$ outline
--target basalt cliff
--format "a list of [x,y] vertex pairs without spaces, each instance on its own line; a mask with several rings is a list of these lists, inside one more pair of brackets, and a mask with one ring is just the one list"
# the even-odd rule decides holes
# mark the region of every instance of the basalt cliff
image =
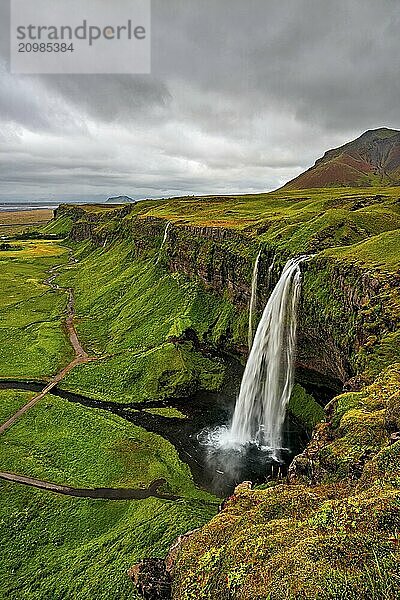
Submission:
[[[330,226],[327,218],[328,224],[304,238],[300,247],[303,253],[313,254],[315,258],[305,265],[301,300],[297,360],[298,371],[317,381],[322,377],[338,384],[357,386],[356,378],[368,382],[392,361],[399,325],[399,293],[400,275],[398,269],[386,267],[379,259],[388,242],[392,250],[398,236],[396,228],[374,236],[357,230],[356,244],[348,244],[347,228],[342,239],[328,238]],[[186,223],[147,214],[149,210],[128,206],[96,211],[79,207],[62,205],[55,213],[55,223],[70,222],[70,239],[76,242],[89,241],[93,246],[112,251],[114,245],[123,242],[129,243],[133,257],[157,255],[168,223],[167,237],[161,251],[162,266],[170,273],[177,273],[200,284],[206,292],[223,299],[232,309],[232,315],[221,328],[218,336],[211,339],[211,331],[205,332],[202,338],[217,349],[242,356],[247,354],[246,336],[253,264],[257,253],[261,249],[258,283],[258,314],[260,314],[287,258],[296,252],[290,247],[295,234],[287,239],[287,244],[259,236],[257,228],[239,228]],[[364,248],[373,242],[376,246],[376,264],[362,260]],[[397,200],[389,200],[387,210],[400,216],[400,207]],[[358,216],[351,205],[349,213],[356,220]],[[382,213],[381,205],[373,204]],[[344,212],[340,204],[340,214]]]

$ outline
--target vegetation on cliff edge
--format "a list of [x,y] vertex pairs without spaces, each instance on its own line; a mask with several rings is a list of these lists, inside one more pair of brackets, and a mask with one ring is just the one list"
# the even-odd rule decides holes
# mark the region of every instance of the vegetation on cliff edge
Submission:
[[173,600],[240,598],[244,600],[301,600],[372,599],[392,600],[400,594],[400,557],[398,539],[400,524],[400,481],[398,469],[400,442],[390,438],[391,432],[400,430],[400,364],[390,368],[363,392],[342,395],[333,400],[328,408],[328,420],[316,428],[311,445],[295,461],[291,471],[291,483],[282,483],[265,490],[240,490],[229,499],[224,510],[183,545],[173,569]]

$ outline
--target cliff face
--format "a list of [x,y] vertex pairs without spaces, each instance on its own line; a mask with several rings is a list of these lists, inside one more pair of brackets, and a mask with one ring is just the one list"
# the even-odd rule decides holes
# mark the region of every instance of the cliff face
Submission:
[[[395,274],[376,272],[370,269],[330,258],[319,257],[310,262],[304,277],[302,301],[299,312],[299,346],[298,363],[318,372],[327,374],[345,381],[368,368],[369,358],[379,346],[380,342],[389,334],[399,328],[399,316],[395,306],[400,277]],[[390,360],[375,369],[370,375],[375,376],[385,365],[390,364]]]
[[181,227],[172,227],[169,232],[167,250],[165,257],[167,267],[172,271],[181,272],[190,277],[199,277],[207,288],[221,294],[227,294],[239,310],[246,310],[250,297],[250,290],[249,279],[251,275],[251,264],[256,246],[244,237],[231,230],[227,230],[211,227],[201,227],[185,226]]
[[[304,265],[304,279],[299,317],[297,366],[320,375],[344,382],[365,370],[370,355],[384,337],[398,327],[398,317],[390,299],[399,284],[400,277],[386,272],[376,272],[320,254],[314,260]],[[183,274],[190,278],[202,281],[206,289],[228,299],[237,308],[237,319],[246,319],[251,292],[251,280],[254,261],[260,247],[256,239],[250,235],[230,229],[215,227],[198,227],[182,224],[170,224],[159,258],[169,271]],[[167,224],[165,220],[152,217],[136,218],[133,206],[117,207],[110,211],[87,212],[80,207],[62,206],[56,212],[55,218],[69,217],[73,223],[70,238],[75,241],[91,240],[94,245],[106,247],[119,239],[129,240],[132,244],[132,254],[137,257],[159,252]],[[288,256],[270,246],[261,246],[258,280],[258,311],[260,316]],[[232,331],[226,331],[226,346],[245,356],[247,349],[244,331],[242,339],[233,339]]]

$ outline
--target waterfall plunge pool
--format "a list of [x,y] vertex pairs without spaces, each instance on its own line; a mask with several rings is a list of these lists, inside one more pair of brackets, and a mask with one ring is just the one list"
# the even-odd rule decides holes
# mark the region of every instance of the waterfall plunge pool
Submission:
[[[288,450],[282,451],[279,463],[269,453],[251,445],[240,450],[226,450],[205,443],[204,436],[220,428],[227,427],[231,421],[240,384],[243,368],[236,362],[231,370],[230,384],[223,392],[217,393],[199,392],[188,398],[174,399],[134,404],[122,404],[95,400],[56,388],[51,393],[64,399],[95,409],[103,409],[118,415],[136,425],[162,436],[174,445],[182,461],[190,467],[195,483],[221,497],[229,496],[237,484],[248,479],[255,484],[261,484],[280,473],[284,475],[293,457],[303,450],[308,438],[307,434],[299,424],[288,415],[283,430],[283,444]],[[0,381],[0,388],[40,391],[46,385],[36,382]],[[168,417],[151,413],[145,409],[172,407],[180,410],[187,418]]]

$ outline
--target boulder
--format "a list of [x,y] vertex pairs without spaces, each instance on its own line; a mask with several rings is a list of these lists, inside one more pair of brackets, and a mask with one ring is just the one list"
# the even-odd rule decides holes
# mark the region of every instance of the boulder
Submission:
[[166,570],[165,564],[162,559],[145,559],[136,564],[129,569],[127,573],[135,585],[140,595],[146,600],[169,600],[171,597],[171,579]]

